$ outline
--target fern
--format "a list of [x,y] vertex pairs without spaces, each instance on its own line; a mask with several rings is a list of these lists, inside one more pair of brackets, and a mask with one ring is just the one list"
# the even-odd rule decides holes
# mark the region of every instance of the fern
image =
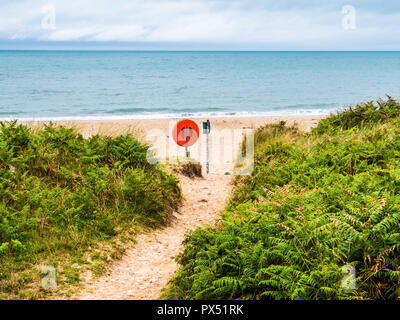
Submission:
[[[321,121],[315,130],[309,134],[301,134],[296,130],[283,124],[262,127],[256,132],[255,169],[251,176],[236,178],[232,199],[223,217],[222,227],[216,229],[198,229],[187,238],[185,251],[179,261],[181,265],[165,297],[184,298],[225,299],[398,299],[400,295],[399,287],[400,243],[400,128],[400,104],[391,98],[386,101],[362,104]],[[343,277],[342,266],[352,265],[356,271],[356,290],[346,290],[341,283]]]

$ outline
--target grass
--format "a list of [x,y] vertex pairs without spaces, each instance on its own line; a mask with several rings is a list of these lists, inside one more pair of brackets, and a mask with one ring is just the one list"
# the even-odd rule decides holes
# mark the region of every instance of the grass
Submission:
[[[198,229],[187,234],[184,252],[176,259],[181,266],[162,297],[170,299],[277,299],[298,300],[321,299],[400,299],[400,103],[389,97],[389,100],[361,104],[324,119],[310,134],[303,134],[294,127],[288,127],[283,123],[262,127],[255,134],[255,169],[251,176],[236,177],[233,195],[220,223],[216,228]],[[342,285],[349,265],[356,271],[355,290]]]
[[171,212],[177,208],[181,199],[178,180],[158,166],[149,165],[146,158],[148,147],[127,134],[114,137],[96,136],[86,139],[71,129],[49,125],[38,131],[13,123],[1,123],[0,132],[0,297],[5,298],[42,298],[48,294],[40,286],[41,274],[40,265],[53,265],[57,271],[57,280],[60,286],[79,283],[85,270],[91,270],[94,275],[104,272],[104,267],[110,260],[121,256],[125,243],[133,240],[135,230],[142,228],[154,228],[165,224]]

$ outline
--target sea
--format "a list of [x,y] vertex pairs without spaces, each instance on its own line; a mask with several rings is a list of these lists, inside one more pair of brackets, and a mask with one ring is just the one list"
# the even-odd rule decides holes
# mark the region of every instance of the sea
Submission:
[[296,116],[326,115],[358,103],[372,100],[385,99],[387,95],[400,98],[400,52],[276,52],[142,51],[0,51],[0,120],[99,120],[227,117]]

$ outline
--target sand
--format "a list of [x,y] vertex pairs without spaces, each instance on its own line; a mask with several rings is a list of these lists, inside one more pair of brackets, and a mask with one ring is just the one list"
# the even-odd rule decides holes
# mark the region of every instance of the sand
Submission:
[[178,212],[174,213],[172,221],[168,227],[149,233],[139,235],[136,239],[138,243],[132,248],[127,250],[122,259],[114,262],[110,267],[106,275],[95,281],[87,283],[84,290],[75,298],[86,300],[148,300],[160,298],[162,288],[164,289],[178,267],[174,259],[183,249],[182,242],[187,231],[205,225],[213,225],[219,217],[219,213],[225,207],[230,188],[230,176],[209,175],[204,178],[190,179],[186,177],[180,177],[181,181],[180,186],[186,199]]
[[[182,243],[188,230],[207,225],[214,225],[220,218],[220,214],[224,209],[229,198],[232,175],[226,175],[233,170],[236,161],[223,161],[223,170],[217,170],[215,166],[211,166],[211,173],[201,178],[190,179],[182,176],[180,184],[185,199],[179,211],[174,213],[171,223],[165,228],[148,233],[141,234],[136,237],[137,243],[127,250],[122,258],[111,263],[106,274],[97,280],[87,280],[82,291],[72,299],[86,299],[113,300],[117,299],[140,300],[157,299],[173,277],[174,273],[178,267],[174,259],[183,249]],[[140,134],[143,139],[148,140],[148,133],[152,130],[160,130],[159,135],[164,138],[170,138],[171,127],[176,123],[176,119],[169,120],[136,120],[114,121],[92,121],[58,122],[57,124],[75,128],[86,137],[96,134],[115,135],[129,133]],[[225,129],[227,133],[236,129],[256,128],[267,123],[277,123],[284,120],[289,124],[297,123],[301,130],[307,131],[318,122],[321,117],[280,117],[258,118],[219,118],[211,119],[212,134]],[[195,119],[201,129],[203,119]],[[39,123],[31,123],[31,125],[42,125]],[[161,138],[162,144],[166,142]],[[198,143],[204,143],[204,139]]]
[[[202,122],[207,119],[193,119],[199,127],[200,135],[196,143],[189,148],[190,158],[199,163],[205,168],[207,161],[207,154],[210,165],[210,173],[214,174],[237,173],[233,171],[235,162],[238,163],[238,155],[241,154],[240,149],[245,135],[251,142],[251,133],[257,128],[268,123],[278,123],[285,120],[289,126],[296,123],[300,130],[306,131],[317,124],[321,117],[319,116],[306,116],[302,117],[265,117],[239,118],[235,117],[217,118],[210,119],[211,123],[211,132],[209,136],[208,153],[207,152],[207,140],[206,136],[202,131]],[[84,136],[88,137],[95,134],[116,136],[115,135],[131,133],[153,146],[153,150],[158,162],[163,163],[176,163],[181,161],[186,158],[186,153],[185,148],[177,146],[172,136],[172,129],[179,119],[158,119],[156,120],[82,121],[69,121],[55,122],[56,124],[74,128]],[[243,149],[243,157],[240,161],[244,163],[252,157],[251,148],[248,148],[245,153]],[[33,126],[42,126],[42,122],[28,123]]]
[[[76,128],[82,134],[87,137],[96,134],[116,135],[129,133],[140,133],[144,138],[150,130],[158,129],[168,134],[169,130],[179,119],[157,119],[155,120],[104,120],[96,121],[92,120],[72,121],[57,121],[53,123]],[[235,117],[213,118],[209,118],[212,126],[212,130],[232,129],[243,128],[256,128],[268,123],[278,123],[281,121],[286,121],[288,125],[297,123],[300,130],[307,131],[311,127],[317,124],[323,116],[284,116],[280,117],[247,117],[243,118]],[[202,122],[208,119],[192,119],[201,127]],[[44,122],[27,122],[31,125],[40,125]]]

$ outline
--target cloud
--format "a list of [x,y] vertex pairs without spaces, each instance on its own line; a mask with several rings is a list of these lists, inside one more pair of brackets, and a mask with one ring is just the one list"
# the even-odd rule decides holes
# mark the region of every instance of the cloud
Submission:
[[[395,1],[388,1],[380,5],[370,0],[353,0],[357,15],[357,30],[344,30],[341,25],[342,16],[341,9],[347,2],[336,0],[329,1],[307,0],[303,1],[285,0],[276,1],[264,0],[150,0],[53,0],[55,1],[2,0],[0,7],[0,40],[9,44],[18,41],[42,42],[58,44],[71,42],[83,44],[109,42],[160,44],[195,44],[206,49],[210,44],[247,49],[257,48],[266,49],[328,49],[332,50],[361,49],[379,50],[398,47],[400,32],[400,5]],[[43,29],[41,22],[44,16],[42,8],[51,5],[55,7],[56,30]]]

